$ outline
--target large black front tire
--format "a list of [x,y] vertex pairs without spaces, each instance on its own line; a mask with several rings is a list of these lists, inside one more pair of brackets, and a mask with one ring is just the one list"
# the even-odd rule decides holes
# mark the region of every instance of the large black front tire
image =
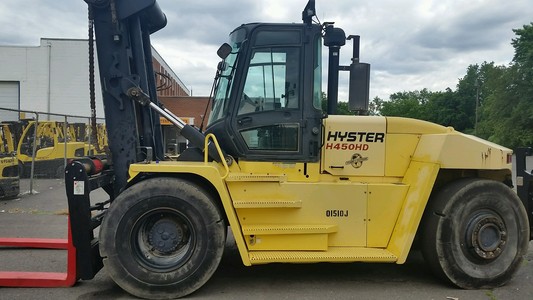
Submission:
[[526,211],[517,195],[508,187],[501,183],[489,180],[475,179],[462,179],[450,184],[432,196],[425,213],[421,228],[422,246],[423,255],[433,271],[439,276],[448,280],[455,285],[463,289],[493,288],[506,284],[518,269],[523,258],[527,251],[529,238],[529,229]]
[[224,250],[226,226],[218,206],[213,202],[210,195],[197,185],[187,181],[171,178],[151,178],[136,184],[126,190],[115,199],[107,212],[100,229],[100,250],[107,272],[116,283],[129,293],[141,298],[158,299],[169,299],[182,297],[196,291],[212,276],[219,264]]

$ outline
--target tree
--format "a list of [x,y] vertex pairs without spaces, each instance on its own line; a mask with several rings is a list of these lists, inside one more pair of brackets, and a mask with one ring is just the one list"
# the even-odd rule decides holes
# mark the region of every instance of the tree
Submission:
[[499,138],[495,133],[502,128],[504,120],[510,116],[509,106],[514,102],[508,93],[507,86],[512,85],[512,80],[508,68],[504,66],[497,66],[492,62],[482,64],[478,84],[480,98],[478,110],[478,121],[476,135],[496,142]]
[[[348,103],[346,102],[339,101],[337,104],[337,115],[353,115],[355,114],[351,111],[350,111]],[[323,111],[326,112],[327,112],[327,96],[325,92],[322,92],[322,96],[321,105]]]
[[484,81],[483,76],[481,73],[481,68],[478,64],[467,66],[467,72],[465,76],[459,80],[453,99],[453,103],[451,103],[455,109],[455,124],[454,128],[460,131],[475,131],[479,117],[479,108],[481,104],[483,95],[480,91]]
[[432,93],[426,89],[420,91],[398,92],[391,95],[390,94],[389,101],[380,102],[381,109],[380,111],[383,116],[396,116],[427,120],[426,106]]
[[511,43],[515,49],[515,53],[511,66],[507,68],[495,71],[491,82],[490,95],[487,101],[487,106],[484,110],[487,114],[488,119],[484,120],[485,125],[488,123],[493,126],[485,126],[486,132],[490,134],[489,139],[495,142],[500,143],[508,147],[514,148],[520,146],[529,146],[533,145],[533,23],[523,26],[523,28],[513,30],[517,37]]
[[518,69],[517,72],[523,76],[522,79],[524,80],[520,83],[527,85],[525,91],[529,91],[533,90],[533,22],[528,25],[524,25],[522,29],[513,29],[513,31],[517,36],[514,40],[513,38],[511,43],[515,50],[513,61]]
[[373,116],[380,116],[381,114],[382,106],[384,102],[385,101],[376,96],[369,104],[369,110],[368,115]]
[[434,92],[432,93],[426,106],[426,114],[424,119],[444,126],[451,126],[458,130],[462,131],[466,128],[465,121],[465,117],[458,103],[457,93],[448,88],[443,92]]

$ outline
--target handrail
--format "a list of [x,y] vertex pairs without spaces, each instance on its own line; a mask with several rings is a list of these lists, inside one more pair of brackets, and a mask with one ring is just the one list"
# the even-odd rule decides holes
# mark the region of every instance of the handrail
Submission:
[[225,159],[221,149],[215,135],[211,133],[210,133],[205,137],[204,144],[204,163],[208,162],[209,153],[209,149],[208,145],[209,143],[209,139],[211,139],[214,143],[216,149],[223,165],[226,171],[226,174],[221,178],[224,179],[229,175],[229,167]]

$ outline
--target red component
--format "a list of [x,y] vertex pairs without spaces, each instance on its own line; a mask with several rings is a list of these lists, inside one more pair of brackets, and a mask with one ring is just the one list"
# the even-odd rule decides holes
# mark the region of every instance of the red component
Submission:
[[106,166],[106,160],[102,160],[98,158],[94,157],[81,157],[76,159],[72,161],[76,161],[79,162],[84,166],[85,172],[89,175],[94,175],[99,173],[103,171]]
[[0,286],[7,287],[70,287],[74,285],[77,280],[76,275],[76,249],[73,244],[70,223],[70,218],[68,221],[68,239],[54,239],[32,238],[0,238],[0,246],[4,246],[25,248],[46,249],[62,249],[67,250],[67,273],[47,272],[28,272],[6,271],[0,271]]
[[101,160],[97,158],[93,158],[92,160],[94,167],[94,172],[91,174],[96,174],[102,172],[102,171],[104,168],[104,164]]

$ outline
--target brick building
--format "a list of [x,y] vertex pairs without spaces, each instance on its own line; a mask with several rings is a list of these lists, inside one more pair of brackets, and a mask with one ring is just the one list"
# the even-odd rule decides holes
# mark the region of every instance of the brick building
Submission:
[[158,96],[180,96],[178,97],[188,96],[191,94],[185,85],[175,73],[154,48],[152,46],[153,66],[154,71],[156,74],[156,84],[158,87]]

